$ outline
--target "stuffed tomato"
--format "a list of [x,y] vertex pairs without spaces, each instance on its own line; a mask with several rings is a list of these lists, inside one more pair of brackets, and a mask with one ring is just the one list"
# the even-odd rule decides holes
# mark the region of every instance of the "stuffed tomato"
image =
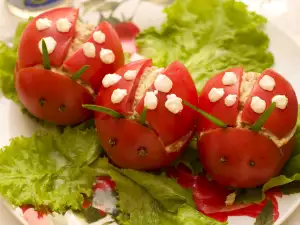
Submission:
[[[217,75],[208,81],[200,94],[199,101],[199,108],[224,122],[228,128],[220,128],[201,115],[199,119],[198,130],[199,137],[198,146],[200,159],[205,169],[212,178],[222,185],[238,188],[250,188],[258,186],[264,183],[274,176],[278,174],[290,156],[295,144],[295,133],[298,110],[298,104],[296,95],[290,83],[279,74],[269,68],[261,74],[250,72],[246,74],[242,68],[233,68]],[[255,127],[265,115],[265,121],[259,130],[254,130]],[[273,109],[267,114],[273,104]]]
[[120,167],[138,169],[154,169],[169,165],[173,161],[177,158],[191,138],[195,129],[196,112],[184,106],[182,101],[185,100],[196,105],[198,100],[197,92],[191,76],[185,67],[180,62],[173,62],[166,68],[157,68],[152,66],[152,61],[148,59],[133,62],[121,68],[114,74],[107,74],[102,81],[102,86],[96,99],[96,105],[118,113],[120,116],[117,118],[102,112],[95,112],[95,118],[97,131],[101,142],[108,155],[114,163]]
[[94,97],[100,86],[103,78],[105,74],[113,72],[124,64],[123,50],[117,34],[111,25],[106,22],[102,22],[96,27],[81,23],[78,17],[78,9],[72,8],[58,8],[42,14],[31,20],[25,29],[21,37],[18,52],[18,60],[15,72],[15,86],[20,100],[27,110],[40,119],[49,121],[61,125],[70,125],[79,123],[93,115],[89,110],[82,108],[82,104],[86,104],[94,102]]

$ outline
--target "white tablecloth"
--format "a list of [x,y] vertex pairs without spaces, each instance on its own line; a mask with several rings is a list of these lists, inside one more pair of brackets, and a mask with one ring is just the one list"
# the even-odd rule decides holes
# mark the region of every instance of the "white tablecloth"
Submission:
[[[274,23],[291,37],[294,41],[300,45],[300,28],[299,24],[300,18],[300,1],[298,0],[241,0],[251,5],[250,6],[256,10],[268,17],[270,21]],[[9,40],[14,32],[15,27],[18,22],[18,19],[10,14],[6,9],[4,4],[4,0],[0,0],[0,36],[2,40],[5,39]],[[20,225],[20,222],[14,218],[0,201],[0,225]],[[282,225],[300,225],[300,206],[299,209]],[[268,4],[269,1],[273,4]],[[266,4],[262,4],[263,1]]]

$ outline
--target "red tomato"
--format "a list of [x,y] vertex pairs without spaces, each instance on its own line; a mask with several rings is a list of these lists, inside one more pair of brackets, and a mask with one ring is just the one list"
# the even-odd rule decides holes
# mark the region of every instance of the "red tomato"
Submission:
[[30,67],[30,68],[21,69],[16,75],[15,85],[20,100],[31,113],[41,119],[56,123],[62,125],[75,124],[84,121],[92,116],[91,112],[83,108],[82,109],[82,104],[93,102],[93,97],[86,88],[76,82],[73,81],[69,78],[48,70]]
[[232,205],[226,205],[225,203],[228,195],[234,192],[219,184],[215,181],[210,181],[204,174],[192,175],[191,171],[183,165],[181,163],[177,168],[173,168],[168,171],[168,176],[177,179],[178,184],[185,188],[192,189],[193,195],[194,200],[198,210],[204,214],[221,222],[225,222],[228,220],[228,216],[248,216],[256,218],[260,213],[266,204],[268,200],[272,201],[274,207],[273,216],[275,222],[279,216],[278,207],[278,203],[275,197],[282,197],[282,193],[275,188],[267,191],[266,193],[266,199],[258,203],[253,203],[245,204],[235,203]]
[[[140,91],[141,86],[140,83],[142,76],[146,70],[152,66],[152,61],[147,59],[133,62],[119,69],[116,73],[121,76],[119,82],[107,88],[103,87],[100,90],[96,100],[97,105],[106,107],[123,114],[126,118],[119,119],[113,118],[103,113],[96,113],[95,116],[97,131],[102,144],[105,150],[114,163],[121,167],[137,169],[155,169],[170,164],[182,151],[192,136],[194,128],[196,113],[187,107],[183,106],[183,110],[175,114],[166,109],[165,104],[168,95],[173,94],[193,104],[197,105],[197,94],[195,86],[190,75],[185,67],[180,62],[175,62],[169,65],[169,67],[159,72],[171,79],[173,85],[171,89],[168,93],[159,92],[156,94],[158,103],[156,108],[152,110],[148,109],[146,117],[147,126],[142,125],[134,116],[141,115],[144,107],[144,100],[146,91],[155,91],[153,83],[155,79],[149,83],[139,102],[135,99],[137,91]],[[127,91],[127,94],[120,103],[113,103],[111,97],[116,89],[123,89]],[[125,80],[124,75],[128,71],[136,71],[136,75],[134,79],[130,80]]]
[[[124,64],[124,58],[121,44],[117,34],[113,28],[105,21],[93,30],[85,31],[90,29],[82,28],[86,26],[78,22],[78,9],[70,8],[58,8],[41,14],[32,20],[27,26],[22,35],[19,46],[18,53],[18,61],[15,72],[15,84],[17,92],[22,103],[28,111],[38,118],[44,120],[50,121],[59,125],[70,125],[77,124],[93,116],[88,110],[82,108],[82,104],[90,104],[94,102],[94,93],[99,89],[103,76],[108,73],[112,73]],[[43,57],[38,46],[42,38],[52,37],[55,43],[53,52],[49,51],[49,57],[51,66],[51,70],[42,69]],[[100,56],[101,49],[111,50],[114,56],[114,61],[105,64]],[[83,47],[88,41],[94,46],[95,52],[95,58],[90,58],[83,53]],[[84,82],[71,80],[71,76],[85,65],[89,66],[80,78]],[[67,19],[71,29],[63,31],[58,29],[57,23],[61,23],[61,19]],[[95,41],[93,34],[101,31],[105,37],[101,44]],[[42,22],[47,19],[44,29],[38,30],[37,25]],[[74,48],[79,50],[72,51]]]
[[[223,72],[208,81],[200,94],[199,101],[199,108],[220,119],[231,127],[229,128],[218,128],[213,124],[202,116],[199,117],[199,122],[198,126],[199,138],[198,146],[200,159],[205,169],[212,177],[216,181],[223,185],[238,188],[250,188],[258,186],[264,183],[274,176],[276,176],[290,156],[295,144],[294,129],[296,125],[298,110],[298,104],[296,95],[291,85],[279,74],[272,70],[268,69],[261,74],[255,75],[255,80],[251,74],[245,74],[242,68],[235,68]],[[262,113],[256,112],[252,102],[252,97],[259,97],[265,105],[265,109],[271,105],[272,98],[278,95],[284,95],[288,101],[286,107],[276,105],[276,107],[259,133],[249,130],[249,126],[255,123]],[[236,82],[229,84],[224,81],[226,72],[231,72],[235,74],[236,78]],[[223,92],[216,101],[212,99],[211,92],[213,88],[222,88]],[[229,94],[236,95],[236,101],[230,106],[225,104],[225,100]],[[268,81],[264,84],[260,83],[263,78]]]

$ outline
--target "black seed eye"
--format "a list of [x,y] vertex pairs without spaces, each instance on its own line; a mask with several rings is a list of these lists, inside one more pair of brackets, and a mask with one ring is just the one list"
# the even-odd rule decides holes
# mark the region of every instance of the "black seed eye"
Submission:
[[255,162],[251,160],[250,159],[249,164],[252,168],[253,167],[255,166]]
[[141,147],[139,148],[138,148],[137,152],[139,156],[143,157],[147,156],[148,153],[146,148],[145,147]]
[[114,147],[117,143],[117,139],[115,138],[110,138],[108,142],[108,144],[111,146],[109,147]]
[[226,157],[221,157],[220,159],[220,163],[225,164],[226,164],[228,160],[227,159]]
[[44,98],[40,98],[39,100],[39,104],[42,106],[45,104],[46,100]]
[[61,104],[58,110],[61,112],[64,112],[66,107],[63,103],[62,106]]

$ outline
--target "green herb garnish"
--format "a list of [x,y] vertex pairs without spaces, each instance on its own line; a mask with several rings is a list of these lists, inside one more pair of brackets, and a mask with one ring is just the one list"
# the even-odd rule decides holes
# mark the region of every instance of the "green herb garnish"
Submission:
[[43,63],[44,69],[49,70],[51,69],[50,58],[49,60],[49,55],[46,43],[44,39],[42,39],[42,47],[43,59]]
[[89,65],[86,65],[84,66],[75,73],[74,74],[72,77],[72,80],[76,80],[80,79],[83,74],[89,67]]
[[277,103],[273,102],[258,119],[253,125],[251,125],[249,129],[255,132],[259,132],[271,115],[274,110],[276,106],[276,104]]
[[143,125],[146,125],[146,118],[148,109],[145,107],[142,112],[141,115],[140,119],[140,123]]
[[81,106],[84,108],[98,112],[104,113],[113,117],[114,118],[123,118],[125,117],[121,114],[111,109],[101,106],[86,104]]
[[228,126],[222,121],[206,112],[200,109],[199,109],[193,105],[188,102],[187,102],[183,100],[184,105],[188,106],[189,107],[195,111],[199,113],[211,122],[217,126],[223,128],[227,128]]

